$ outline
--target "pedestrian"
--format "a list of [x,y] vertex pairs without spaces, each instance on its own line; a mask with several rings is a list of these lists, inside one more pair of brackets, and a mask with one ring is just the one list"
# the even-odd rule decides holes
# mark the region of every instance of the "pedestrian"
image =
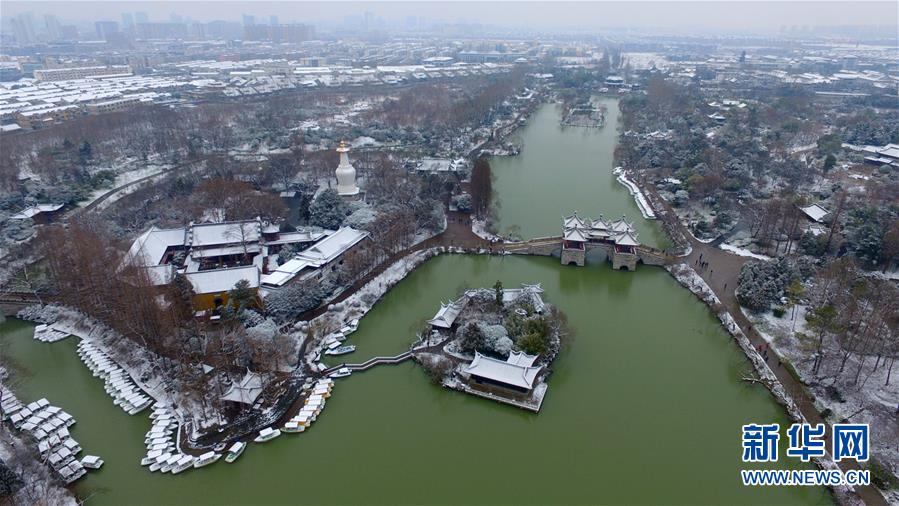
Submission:
[[700,253],[700,257],[698,258],[702,259],[703,255],[703,253]]
[[727,288],[727,283],[725,283],[724,285],[724,289],[726,292]]

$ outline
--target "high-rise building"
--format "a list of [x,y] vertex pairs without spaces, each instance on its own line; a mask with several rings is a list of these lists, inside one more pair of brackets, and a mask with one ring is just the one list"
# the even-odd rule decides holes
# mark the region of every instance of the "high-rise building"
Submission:
[[30,12],[19,13],[11,22],[13,27],[13,32],[17,41],[20,45],[33,43],[36,39],[33,18],[33,14]]
[[244,14],[242,15],[243,25],[246,26],[251,26],[255,25],[255,17],[252,15]]
[[182,39],[188,36],[187,24],[180,23],[156,22],[154,23],[140,23],[136,24],[136,36],[145,39]]
[[113,21],[96,21],[95,26],[96,32],[98,39],[107,40],[113,34],[118,33],[119,29],[118,23]]
[[275,26],[279,24],[278,21],[278,16],[274,15],[271,15],[269,19],[269,23],[271,26]]
[[60,24],[57,18],[54,15],[48,14],[44,16],[48,39],[52,41],[59,40],[61,37],[62,33]]
[[314,26],[302,24],[285,24],[283,25],[252,25],[244,27],[244,39],[255,41],[266,41],[292,43],[297,43],[313,39],[315,35],[315,31]]
[[122,28],[125,30],[131,30],[134,26],[134,17],[132,13],[124,13],[121,15],[122,21]]
[[79,36],[77,26],[73,25],[63,25],[59,28],[61,32],[60,37],[61,40],[69,41],[73,41],[78,40]]
[[134,14],[135,24],[146,23],[150,22],[146,12],[137,12]]

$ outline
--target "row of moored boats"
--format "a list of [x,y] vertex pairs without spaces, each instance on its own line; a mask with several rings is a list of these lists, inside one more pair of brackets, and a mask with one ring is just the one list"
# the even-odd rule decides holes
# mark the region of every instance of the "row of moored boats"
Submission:
[[260,443],[269,441],[279,436],[283,433],[298,433],[303,432],[315,422],[325,405],[326,399],[330,397],[335,382],[330,378],[323,378],[317,381],[306,383],[303,388],[308,394],[300,411],[293,417],[280,429],[269,427],[260,431],[254,441]]
[[326,401],[331,395],[334,383],[333,379],[329,378],[322,378],[315,382],[308,383],[303,387],[310,393],[304,402],[304,406],[300,410],[297,415],[290,419],[280,431],[287,433],[293,433],[304,432],[316,419],[323,409]]
[[39,341],[50,343],[59,341],[71,335],[69,332],[55,328],[51,325],[44,324],[40,324],[35,327],[34,331],[33,338]]
[[156,405],[150,416],[152,420],[151,430],[145,434],[145,444],[148,450],[147,454],[141,461],[141,465],[149,467],[150,471],[177,474],[191,468],[198,468],[214,463],[222,456],[214,452],[208,452],[199,456],[194,456],[182,453],[177,447],[176,433],[179,425],[174,413],[171,409]]
[[130,415],[137,414],[153,404],[153,399],[149,396],[134,382],[129,373],[108,356],[105,352],[89,341],[82,339],[78,345],[78,353],[82,360],[92,372],[94,376],[102,378],[105,382],[105,391],[114,398],[114,403]]
[[0,396],[3,400],[1,406],[6,420],[16,429],[28,435],[36,445],[42,459],[69,485],[86,474],[86,469],[97,469],[104,463],[99,457],[88,455],[81,460],[77,460],[77,454],[82,451],[80,444],[70,435],[68,428],[75,424],[75,418],[60,408],[52,405],[44,398],[26,405],[22,404],[13,393],[0,385]]

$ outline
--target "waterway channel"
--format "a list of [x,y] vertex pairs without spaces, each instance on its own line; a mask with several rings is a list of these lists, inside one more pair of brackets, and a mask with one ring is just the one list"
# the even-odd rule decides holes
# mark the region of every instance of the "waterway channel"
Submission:
[[[741,424],[788,421],[784,411],[765,389],[740,381],[751,367],[708,309],[662,269],[642,266],[635,272],[617,272],[597,262],[582,268],[560,266],[557,258],[444,255],[428,261],[390,291],[363,320],[349,341],[359,347],[350,360],[400,352],[408,347],[414,328],[464,287],[542,283],[546,300],[565,310],[576,335],[557,360],[543,407],[538,415],[434,386],[413,363],[380,367],[339,380],[325,410],[308,433],[284,436],[265,444],[252,444],[235,464],[220,463],[175,476],[154,474],[139,466],[144,434],[151,424],[145,415],[130,417],[117,408],[75,354],[75,338],[50,345],[31,340],[32,325],[11,319],[0,326],[7,357],[26,370],[16,388],[26,402],[44,396],[78,418],[72,432],[88,453],[102,455],[107,465],[78,482],[77,491],[90,505],[157,504],[660,504],[828,504],[831,498],[822,488],[744,488],[739,481]],[[555,158],[563,159],[579,141],[592,144],[599,133],[570,128],[558,134],[566,143],[534,149],[527,144],[518,162],[530,174],[542,168],[546,150],[557,149]],[[614,144],[568,169],[574,190],[607,177]],[[620,215],[630,196],[610,178],[609,193],[598,189],[595,203],[586,199],[579,209],[592,214]],[[558,114],[551,105],[540,110],[521,134],[525,140],[558,127]],[[510,196],[512,165],[495,170],[504,205],[501,220],[508,224],[520,195]],[[552,219],[530,230],[534,236],[557,233],[559,212],[572,207],[563,193],[553,193]],[[654,224],[644,222],[633,204],[629,213],[644,237],[653,236]],[[538,168],[523,162],[536,154]]]

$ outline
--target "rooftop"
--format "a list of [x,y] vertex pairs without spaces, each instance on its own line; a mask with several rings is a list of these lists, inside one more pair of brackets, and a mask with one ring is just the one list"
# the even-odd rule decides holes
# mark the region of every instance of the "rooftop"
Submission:
[[532,389],[542,366],[522,365],[529,362],[533,363],[528,355],[520,354],[511,355],[507,361],[503,361],[485,356],[476,352],[475,357],[471,363],[463,368],[463,372],[476,376],[527,390]]

